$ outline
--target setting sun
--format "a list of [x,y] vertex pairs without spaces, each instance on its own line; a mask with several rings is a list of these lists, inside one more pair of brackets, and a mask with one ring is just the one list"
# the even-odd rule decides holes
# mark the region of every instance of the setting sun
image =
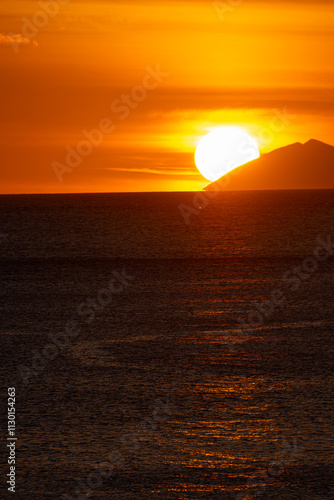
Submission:
[[259,149],[254,139],[243,130],[236,127],[219,127],[212,131],[201,139],[197,147],[195,154],[195,162],[198,169],[205,178],[211,181],[216,181],[225,174],[235,168],[259,157]]

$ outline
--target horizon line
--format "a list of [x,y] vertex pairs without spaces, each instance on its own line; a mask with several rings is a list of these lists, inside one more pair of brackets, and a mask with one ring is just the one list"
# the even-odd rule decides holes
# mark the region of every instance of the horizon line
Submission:
[[[108,191],[84,192],[71,192],[65,193],[59,192],[51,193],[53,192],[33,193],[0,193],[0,196],[45,196],[78,195],[115,194],[162,194],[173,193],[177,194],[194,193],[205,193],[204,189],[196,191],[118,191],[114,192]],[[250,189],[228,190],[224,190],[218,191],[218,193],[229,192],[265,192],[288,191],[325,191],[334,190],[334,186],[330,188],[298,188],[276,189]]]

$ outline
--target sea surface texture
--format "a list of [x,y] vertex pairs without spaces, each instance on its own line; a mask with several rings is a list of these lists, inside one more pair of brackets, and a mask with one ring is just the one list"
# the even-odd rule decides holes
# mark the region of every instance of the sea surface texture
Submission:
[[1,372],[4,404],[7,399],[7,387],[16,387],[16,495],[7,491],[6,419],[2,413],[3,497],[31,500],[85,498],[126,500],[205,499],[333,500],[334,496],[333,368],[334,298],[334,190],[312,191],[222,192],[207,202],[191,193],[0,196],[1,324]]

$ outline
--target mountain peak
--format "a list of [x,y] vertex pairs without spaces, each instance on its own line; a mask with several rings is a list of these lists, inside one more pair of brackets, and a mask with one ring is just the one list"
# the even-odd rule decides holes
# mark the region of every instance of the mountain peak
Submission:
[[310,139],[310,140],[303,144],[303,146],[321,147],[332,147],[330,145],[318,140],[314,139]]
[[[237,176],[231,175],[231,182],[227,189],[232,190],[263,189],[315,189],[334,188],[334,147],[328,144],[314,139],[311,139],[303,144],[298,142],[282,147],[262,155],[257,159],[240,166],[236,171]],[[205,189],[211,189],[215,188],[220,190],[226,188],[220,187],[220,180],[208,185]]]

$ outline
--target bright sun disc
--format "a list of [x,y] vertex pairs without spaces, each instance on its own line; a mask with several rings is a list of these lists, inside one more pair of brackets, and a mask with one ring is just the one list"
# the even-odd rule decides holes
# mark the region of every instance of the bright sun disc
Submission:
[[219,127],[214,130],[202,138],[197,147],[195,154],[195,162],[198,169],[203,176],[210,181],[214,182],[228,172],[239,166],[260,157],[258,146],[254,139],[241,129],[234,127]]

